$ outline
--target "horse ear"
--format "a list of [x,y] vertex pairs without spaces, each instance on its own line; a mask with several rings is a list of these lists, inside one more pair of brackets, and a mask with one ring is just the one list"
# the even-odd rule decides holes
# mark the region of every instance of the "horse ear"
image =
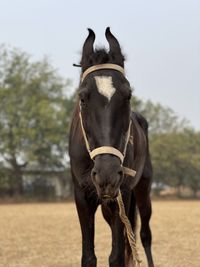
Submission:
[[117,54],[121,54],[121,49],[118,41],[112,33],[111,34],[110,27],[107,27],[106,30],[105,35],[110,47],[110,52],[116,53]]
[[95,34],[92,29],[88,28],[89,33],[88,36],[85,41],[83,46],[82,55],[82,60],[83,62],[85,58],[86,60],[90,54],[94,53],[94,49],[93,46],[95,39]]

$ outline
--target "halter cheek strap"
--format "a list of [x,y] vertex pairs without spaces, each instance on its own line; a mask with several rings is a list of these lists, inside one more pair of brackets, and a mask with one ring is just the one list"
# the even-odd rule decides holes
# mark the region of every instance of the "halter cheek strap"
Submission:
[[[79,112],[80,123],[83,135],[87,150],[89,154],[91,159],[94,160],[97,155],[105,154],[109,154],[117,156],[120,160],[120,161],[122,165],[126,154],[126,151],[127,147],[130,137],[130,133],[132,121],[130,120],[129,126],[126,137],[125,145],[123,153],[117,149],[113,147],[109,146],[103,146],[96,148],[95,149],[91,151],[90,147],[86,134],[83,124],[81,112]],[[130,176],[135,177],[136,173],[136,171],[129,168],[123,166],[123,170],[124,174]]]

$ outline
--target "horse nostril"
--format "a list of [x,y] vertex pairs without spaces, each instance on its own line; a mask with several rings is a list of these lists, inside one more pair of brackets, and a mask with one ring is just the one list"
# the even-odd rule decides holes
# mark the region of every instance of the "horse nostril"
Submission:
[[118,174],[121,178],[123,175],[123,171],[121,169],[119,172],[118,170]]

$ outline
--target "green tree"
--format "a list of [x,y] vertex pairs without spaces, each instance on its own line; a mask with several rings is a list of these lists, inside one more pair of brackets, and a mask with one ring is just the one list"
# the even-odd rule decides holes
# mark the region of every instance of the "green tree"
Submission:
[[181,196],[181,187],[186,186],[190,188],[193,192],[194,197],[200,188],[200,133],[193,131],[195,130],[185,130],[181,132],[166,133],[155,135],[153,139],[152,137],[151,144],[152,159],[154,168],[154,181],[158,184],[163,184],[175,187],[177,188],[178,196]]
[[156,104],[149,101],[143,101],[134,96],[132,99],[132,106],[133,110],[141,113],[147,120],[149,124],[150,148],[154,170],[154,182],[156,183],[156,187],[158,194],[165,184],[166,185],[173,186],[177,188],[178,195],[180,196],[181,192],[181,186],[185,185],[193,191],[193,195],[195,196],[200,188],[200,135],[189,127],[189,123],[184,119],[180,119],[171,108],[165,107],[158,103]]
[[200,189],[200,133],[190,129],[191,130],[187,130],[184,132],[185,136],[185,140],[187,149],[187,153],[185,153],[185,157],[187,160],[187,175],[185,181],[185,185],[191,189],[193,193],[193,197],[197,197],[197,193]]
[[150,135],[163,133],[167,133],[171,132],[180,131],[187,127],[188,127],[188,122],[184,119],[180,119],[171,108],[162,106],[160,103],[154,103],[149,100],[147,101],[143,101],[134,96],[132,99],[132,106],[133,110],[141,113],[147,120],[149,124],[149,131]]
[[48,167],[54,169],[65,165],[64,159],[67,149],[67,132],[69,121],[69,114],[72,108],[72,100],[66,96],[66,91],[69,83],[60,78],[56,71],[52,67],[46,59],[33,63],[28,55],[16,49],[6,49],[3,45],[0,49],[0,141],[0,159],[5,166],[9,167],[13,172],[9,181],[10,189],[13,194],[20,194],[23,192],[22,179],[23,172],[27,165],[36,165],[40,168]]

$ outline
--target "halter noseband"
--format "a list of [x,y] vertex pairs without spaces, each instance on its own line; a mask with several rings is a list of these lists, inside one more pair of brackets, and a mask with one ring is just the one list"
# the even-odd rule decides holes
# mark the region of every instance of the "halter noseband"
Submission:
[[[120,160],[122,166],[126,153],[127,146],[130,138],[131,126],[132,122],[130,119],[128,130],[126,136],[125,144],[123,153],[117,149],[113,147],[109,146],[103,146],[96,148],[95,149],[91,151],[89,143],[86,134],[83,124],[83,122],[81,112],[81,105],[79,115],[80,119],[80,123],[86,147],[91,159],[94,160],[94,159],[97,155],[104,154],[109,154],[117,156]],[[125,74],[124,69],[120,66],[115,64],[111,64],[109,63],[107,64],[101,64],[93,66],[87,69],[82,75],[81,82],[83,82],[87,75],[95,71],[105,69],[109,69],[116,70],[123,74],[124,75]],[[136,171],[129,168],[123,166],[123,173],[129,176],[135,177],[136,173]]]

